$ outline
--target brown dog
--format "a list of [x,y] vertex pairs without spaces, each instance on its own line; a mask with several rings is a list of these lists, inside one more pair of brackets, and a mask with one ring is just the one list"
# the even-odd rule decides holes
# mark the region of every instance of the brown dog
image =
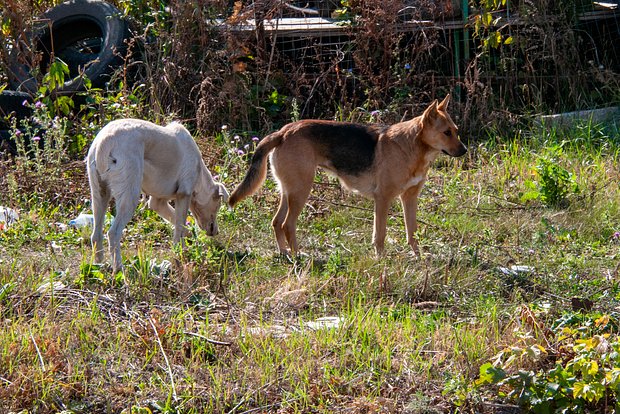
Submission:
[[403,207],[408,243],[417,255],[419,251],[415,235],[417,228],[416,213],[419,195],[425,181],[430,166],[441,151],[455,158],[464,155],[467,150],[458,137],[457,127],[446,111],[450,98],[449,94],[440,104],[435,100],[420,116],[408,121],[384,127],[330,121],[304,120],[288,124],[263,139],[257,147],[248,170],[244,179],[231,195],[228,201],[231,207],[258,190],[266,178],[267,168],[267,155],[271,153],[271,164],[273,173],[280,186],[281,198],[278,210],[272,222],[280,253],[297,253],[296,224],[299,215],[309,195],[317,167],[321,167],[339,178],[344,187],[375,201],[373,241],[377,254],[382,254],[384,247],[388,210],[392,200],[399,195]]

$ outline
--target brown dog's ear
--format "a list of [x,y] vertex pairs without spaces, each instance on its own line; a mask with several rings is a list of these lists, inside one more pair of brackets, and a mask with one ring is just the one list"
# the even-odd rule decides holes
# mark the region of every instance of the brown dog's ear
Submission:
[[423,121],[429,121],[433,120],[437,117],[438,101],[435,99],[424,112],[423,115]]
[[446,111],[449,103],[450,101],[450,94],[447,94],[445,98],[443,100],[438,106],[438,109],[442,111]]

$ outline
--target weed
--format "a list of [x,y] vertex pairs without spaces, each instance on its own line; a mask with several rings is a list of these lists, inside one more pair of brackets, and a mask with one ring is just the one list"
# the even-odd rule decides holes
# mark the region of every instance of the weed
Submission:
[[524,183],[528,191],[520,197],[522,201],[527,201],[538,198],[546,205],[550,207],[566,207],[568,200],[568,195],[579,193],[579,187],[576,181],[575,174],[570,172],[561,165],[560,162],[563,150],[561,144],[548,148],[548,154],[539,157],[535,170],[538,181],[528,180]]
[[[569,321],[568,314],[557,320],[547,337],[554,334],[557,344],[553,348],[536,343],[528,346],[513,346],[500,352],[491,363],[483,364],[480,368],[480,378],[475,382],[478,386],[490,384],[500,387],[500,395],[533,412],[581,412],[605,410],[609,407],[618,407],[618,385],[620,381],[620,372],[617,367],[620,344],[617,333],[618,322],[608,315],[594,315]],[[549,361],[552,352],[556,362]],[[537,368],[527,368],[531,363]],[[524,365],[525,369],[513,369]]]

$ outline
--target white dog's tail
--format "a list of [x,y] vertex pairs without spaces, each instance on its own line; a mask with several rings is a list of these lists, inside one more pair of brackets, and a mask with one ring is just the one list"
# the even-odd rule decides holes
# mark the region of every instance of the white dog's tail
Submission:
[[250,166],[243,180],[235,189],[230,196],[228,202],[231,207],[234,207],[236,204],[257,191],[266,179],[267,173],[267,157],[274,148],[281,144],[284,134],[280,131],[276,131],[263,139],[258,145],[252,157]]

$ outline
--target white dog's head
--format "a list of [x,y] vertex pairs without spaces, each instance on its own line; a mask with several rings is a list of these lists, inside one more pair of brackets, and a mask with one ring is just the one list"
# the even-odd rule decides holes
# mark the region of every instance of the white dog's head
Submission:
[[229,194],[223,184],[219,183],[214,183],[214,185],[204,187],[199,191],[194,192],[190,205],[190,210],[194,216],[196,221],[201,229],[206,231],[209,236],[215,236],[219,232],[216,220],[217,213],[222,203],[228,202]]

